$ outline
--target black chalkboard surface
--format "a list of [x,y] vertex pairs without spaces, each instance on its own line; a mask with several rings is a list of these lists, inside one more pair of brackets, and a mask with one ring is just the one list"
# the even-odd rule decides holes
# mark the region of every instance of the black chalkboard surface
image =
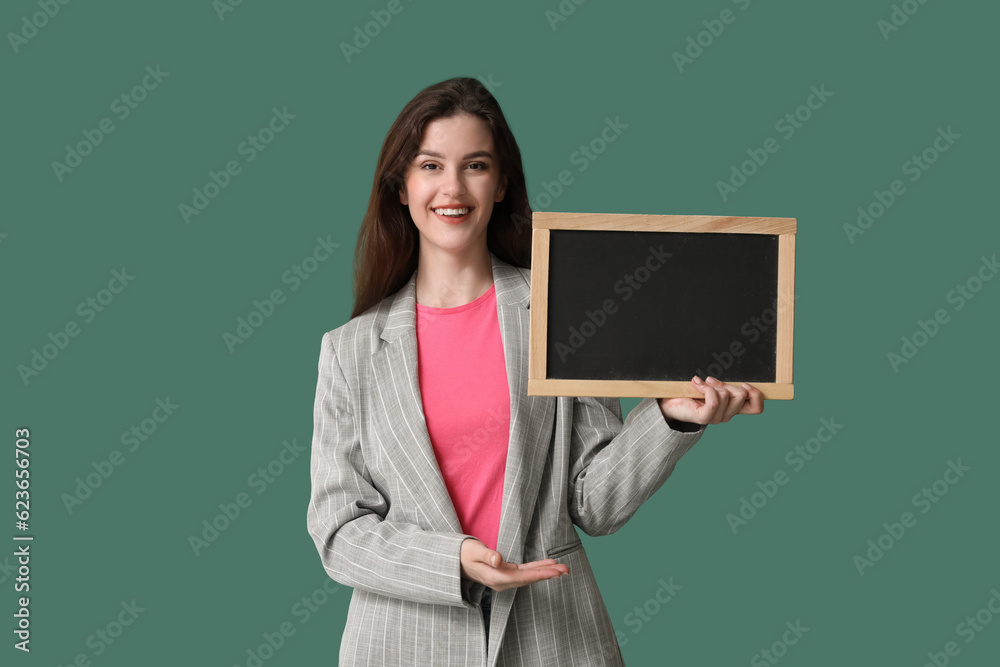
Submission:
[[644,396],[696,395],[690,385],[691,376],[713,376],[728,382],[749,382],[761,389],[766,398],[791,398],[791,300],[788,296],[793,267],[794,220],[767,218],[715,218],[704,216],[625,216],[545,213],[535,215],[532,269],[532,335],[529,395],[621,395]]
[[[726,367],[711,374],[765,382],[775,382],[776,329],[757,325],[777,303],[777,235],[706,234],[675,232],[585,231],[552,231],[550,240],[548,331],[548,377],[581,379],[596,377],[619,380],[687,380],[714,365]],[[714,268],[719,265],[727,266],[726,272]]]

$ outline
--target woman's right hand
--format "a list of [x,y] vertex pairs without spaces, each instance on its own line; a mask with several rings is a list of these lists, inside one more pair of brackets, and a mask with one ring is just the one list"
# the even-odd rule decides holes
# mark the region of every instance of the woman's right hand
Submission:
[[521,564],[506,563],[499,552],[490,549],[479,540],[470,538],[463,541],[461,549],[461,576],[482,583],[496,591],[519,587],[544,580],[569,575],[568,565],[558,563],[553,558]]

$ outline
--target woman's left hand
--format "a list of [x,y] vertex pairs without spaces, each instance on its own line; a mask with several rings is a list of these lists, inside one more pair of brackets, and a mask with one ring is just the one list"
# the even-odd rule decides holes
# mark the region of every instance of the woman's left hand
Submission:
[[727,422],[737,414],[760,414],[764,408],[763,397],[759,390],[748,384],[734,385],[725,383],[710,376],[703,382],[697,375],[692,378],[692,386],[703,395],[704,399],[682,398],[659,398],[659,406],[668,423],[672,420],[697,424],[715,424]]

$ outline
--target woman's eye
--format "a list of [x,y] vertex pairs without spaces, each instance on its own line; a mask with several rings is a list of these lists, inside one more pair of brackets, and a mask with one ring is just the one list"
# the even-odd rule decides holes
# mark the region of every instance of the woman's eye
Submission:
[[487,165],[485,163],[479,162],[473,162],[475,163],[470,163],[469,167],[475,167],[474,171],[475,170],[483,170],[487,169]]
[[437,165],[433,163],[426,163],[421,166],[421,169],[427,169],[432,168],[436,169]]

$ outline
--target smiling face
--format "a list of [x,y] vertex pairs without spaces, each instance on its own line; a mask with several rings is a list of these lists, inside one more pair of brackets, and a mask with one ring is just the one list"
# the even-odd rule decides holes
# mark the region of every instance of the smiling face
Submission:
[[399,193],[401,203],[407,206],[419,233],[421,258],[441,252],[472,257],[484,251],[486,244],[486,230],[495,203],[503,200],[507,180],[502,175],[495,154],[493,138],[486,123],[476,116],[460,113],[450,117],[433,120],[427,124],[416,156],[407,168],[404,186]]

